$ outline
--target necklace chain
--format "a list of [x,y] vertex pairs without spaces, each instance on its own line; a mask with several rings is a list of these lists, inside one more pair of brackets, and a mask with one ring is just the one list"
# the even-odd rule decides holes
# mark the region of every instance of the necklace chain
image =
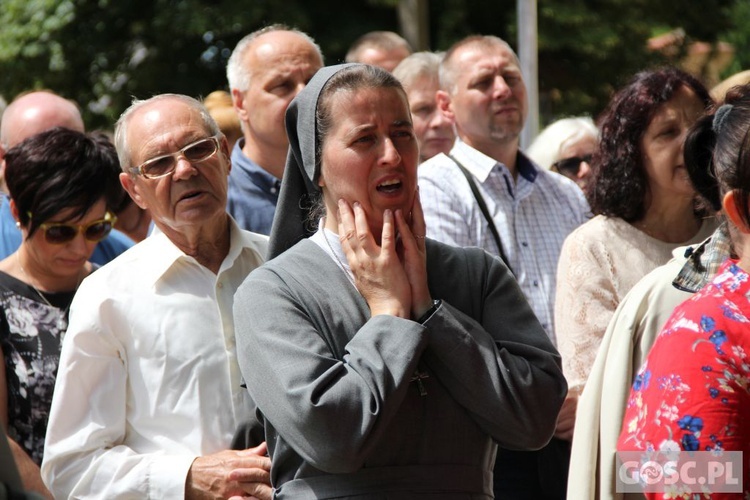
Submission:
[[[53,305],[37,287],[32,283],[31,278],[21,263],[19,254],[20,253],[16,252],[16,259],[19,267],[24,276],[27,280],[28,284],[47,305],[52,308],[57,309],[63,312],[63,316],[66,316],[71,304],[69,303],[67,307],[64,309]],[[79,278],[78,283],[76,286],[76,291],[81,281],[81,276],[79,273]]]

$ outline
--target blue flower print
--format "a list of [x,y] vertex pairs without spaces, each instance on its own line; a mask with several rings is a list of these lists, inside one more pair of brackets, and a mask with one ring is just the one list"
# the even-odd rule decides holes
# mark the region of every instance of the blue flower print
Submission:
[[722,330],[717,330],[709,336],[709,341],[715,345],[716,352],[719,354],[724,355],[724,353],[721,348],[722,344],[727,341],[726,333]]
[[699,442],[697,438],[692,434],[684,434],[682,438],[681,443],[683,450],[688,451],[697,451],[699,448]]
[[633,387],[634,390],[637,391],[643,390],[647,388],[649,384],[651,376],[651,370],[646,370],[646,371],[637,375],[634,382]]
[[712,367],[707,365],[703,366],[702,365],[701,370],[704,372],[710,372],[712,371]]
[[713,330],[715,325],[715,320],[709,316],[702,315],[701,319],[700,324],[701,329],[706,332],[709,332]]
[[747,281],[748,275],[738,266],[734,263],[732,263],[729,268],[730,273],[734,276],[727,280],[729,289],[732,291],[736,291],[743,283]]
[[742,323],[747,323],[748,321],[747,317],[742,314],[741,312],[729,307],[725,305],[721,305],[720,308],[723,312],[724,316],[730,320]]
[[702,430],[704,425],[702,418],[689,415],[685,415],[678,421],[678,425],[681,429],[686,430],[692,432],[698,432]]
[[719,390],[715,388],[709,388],[709,393],[710,397],[714,399],[718,397],[719,393]]

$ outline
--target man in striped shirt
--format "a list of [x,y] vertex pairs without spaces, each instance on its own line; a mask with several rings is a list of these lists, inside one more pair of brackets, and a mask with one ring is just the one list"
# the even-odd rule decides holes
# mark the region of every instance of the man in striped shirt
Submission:
[[[454,122],[458,138],[449,155],[439,154],[419,166],[420,197],[424,208],[428,237],[459,246],[478,246],[501,257],[512,270],[540,322],[554,342],[553,308],[556,285],[556,267],[562,243],[568,234],[587,219],[590,210],[582,192],[572,181],[534,165],[519,149],[519,138],[528,110],[526,89],[517,56],[506,42],[493,36],[471,36],[456,43],[447,52],[440,68],[440,89],[437,94],[438,105],[443,113]],[[527,452],[511,452],[500,449],[495,471],[495,493],[498,498],[525,499],[565,498],[566,458],[553,457],[551,467],[539,467],[553,451]],[[487,216],[483,214],[480,201],[485,205]]]

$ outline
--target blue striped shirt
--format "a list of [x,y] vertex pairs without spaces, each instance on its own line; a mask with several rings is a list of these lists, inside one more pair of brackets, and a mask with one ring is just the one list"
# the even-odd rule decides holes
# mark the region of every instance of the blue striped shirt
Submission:
[[[553,322],[557,263],[563,242],[569,233],[588,219],[590,210],[581,190],[570,180],[560,175],[536,167],[526,156],[519,152],[517,159],[518,176],[515,181],[507,167],[457,139],[451,153],[473,176],[496,226],[509,264],[540,322],[554,343],[555,339]],[[498,256],[498,248],[467,181],[453,160],[442,153],[420,165],[418,171],[421,201],[424,208],[428,237],[457,246],[479,246]]]

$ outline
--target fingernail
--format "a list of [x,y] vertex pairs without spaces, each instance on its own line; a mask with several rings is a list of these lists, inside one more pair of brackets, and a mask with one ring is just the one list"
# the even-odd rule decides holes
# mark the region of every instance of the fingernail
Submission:
[[360,207],[360,203],[356,201],[353,203],[353,207],[358,208]]

